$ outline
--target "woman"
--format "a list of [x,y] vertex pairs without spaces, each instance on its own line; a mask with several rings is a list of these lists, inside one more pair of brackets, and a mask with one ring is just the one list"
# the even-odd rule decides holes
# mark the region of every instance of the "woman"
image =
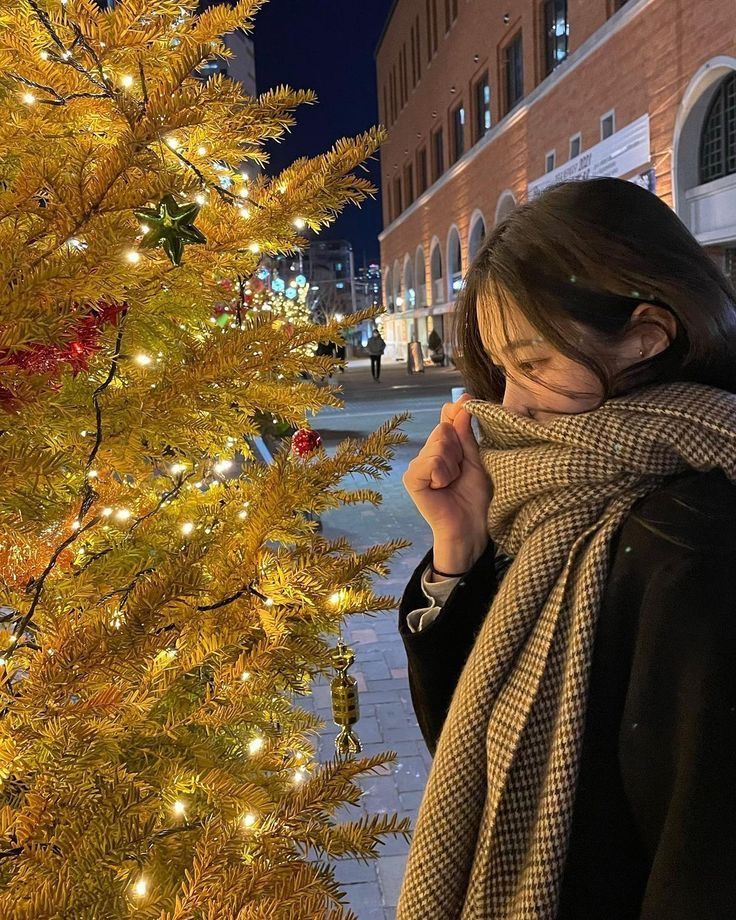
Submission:
[[[433,546],[414,573],[402,599],[400,621],[416,715],[434,760],[419,813],[398,908],[398,920],[733,920],[736,910],[736,291],[665,202],[631,182],[599,178],[558,184],[514,211],[490,234],[468,273],[455,321],[468,394],[442,408],[441,420],[405,473],[404,485],[433,531]],[[470,427],[473,416],[481,429],[479,446]]]

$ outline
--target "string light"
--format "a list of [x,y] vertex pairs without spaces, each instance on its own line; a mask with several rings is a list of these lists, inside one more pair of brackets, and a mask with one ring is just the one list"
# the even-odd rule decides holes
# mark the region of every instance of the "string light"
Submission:
[[221,473],[227,471],[232,465],[232,461],[228,460],[221,460],[214,465],[214,471],[217,473]]
[[141,257],[140,253],[135,250],[130,250],[126,252],[125,257],[127,261],[133,264],[136,264],[140,261]]
[[153,359],[145,353],[141,353],[136,356],[135,360],[139,365],[143,366],[147,366],[151,364]]
[[115,516],[116,520],[123,522],[128,520],[132,516],[132,512],[128,509],[124,508],[121,508],[116,511]]
[[186,470],[186,465],[182,463],[176,463],[171,466],[170,471],[173,475],[178,475]]
[[22,97],[23,102],[29,105],[36,103],[36,98],[31,92],[25,92]]
[[0,657],[0,667],[3,667],[7,665],[7,659],[3,657]]
[[92,469],[87,472],[87,478],[92,479],[94,479],[98,477],[98,471],[93,469]]
[[139,228],[141,233],[145,233],[149,232],[150,228],[148,225],[142,223]]
[[147,880],[143,876],[136,881],[133,887],[133,893],[138,897],[145,897],[148,892],[148,884]]
[[258,253],[260,252],[260,248],[259,244],[255,243],[254,243],[249,246],[249,250],[253,253]]
[[246,219],[250,217],[250,211],[249,209],[244,207],[240,207],[239,209],[239,213],[242,217]]
[[71,529],[74,530],[79,530],[81,527],[81,521],[77,520],[73,521],[71,525]]
[[333,593],[329,598],[329,602],[334,605],[339,604],[342,598],[341,592],[338,591]]
[[306,225],[306,221],[302,218],[299,217],[294,220],[294,226],[298,229],[303,229]]
[[240,175],[241,175],[241,177],[244,181],[248,181],[250,177],[247,171],[242,171]]
[[263,738],[259,737],[254,737],[248,744],[248,750],[251,755],[258,753],[264,746],[264,742]]
[[242,819],[242,823],[245,828],[251,828],[256,824],[257,820],[257,816],[250,812],[243,815]]
[[264,603],[266,607],[272,607],[274,604],[274,600],[269,597],[265,599]]
[[247,511],[243,510],[241,510],[238,514],[238,518],[242,520],[244,520],[247,516]]
[[120,81],[121,86],[125,88],[129,88],[134,84],[134,79],[130,74],[125,74],[121,76]]
[[204,205],[207,199],[204,193],[200,192],[194,196],[195,202],[200,205]]
[[240,197],[244,197],[244,198],[249,196],[249,192],[248,188],[244,186],[239,190],[238,194]]
[[306,779],[306,771],[304,767],[298,767],[293,774],[293,781],[296,785],[302,782]]
[[42,60],[47,60],[49,59],[49,55],[48,51],[44,50],[40,51],[40,56]]
[[170,135],[165,138],[165,143],[169,148],[173,150],[177,150],[181,145],[178,139],[174,135]]
[[109,507],[104,507],[101,512],[101,513],[103,517],[108,517],[112,515],[113,511],[113,509]]
[[178,800],[173,803],[172,809],[175,815],[180,816],[184,816],[186,809],[185,802]]
[[195,525],[191,522],[187,522],[181,525],[181,531],[183,535],[187,536],[191,534],[194,530]]
[[240,677],[241,681],[246,681],[250,679],[251,675],[252,674],[248,671],[243,671]]
[[202,145],[200,145],[197,150],[197,154],[200,156],[206,156],[208,151],[206,146]]

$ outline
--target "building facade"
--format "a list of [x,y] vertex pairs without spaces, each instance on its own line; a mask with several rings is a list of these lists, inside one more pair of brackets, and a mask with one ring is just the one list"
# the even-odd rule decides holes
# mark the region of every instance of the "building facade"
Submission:
[[565,179],[604,175],[640,182],[665,200],[724,269],[736,279],[736,20],[734,0],[407,0],[395,0],[376,53],[380,119],[390,133],[381,153],[383,228],[380,238],[387,355],[403,361],[412,337],[425,344],[434,327],[450,348],[455,300],[465,272],[487,233],[516,205],[537,195],[546,185]]

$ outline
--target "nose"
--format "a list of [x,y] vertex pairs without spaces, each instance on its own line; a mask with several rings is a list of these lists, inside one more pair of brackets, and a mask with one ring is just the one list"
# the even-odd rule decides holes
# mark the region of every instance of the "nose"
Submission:
[[505,383],[504,394],[502,402],[502,406],[517,415],[528,418],[533,417],[531,409],[527,406],[526,393],[512,381],[507,379]]

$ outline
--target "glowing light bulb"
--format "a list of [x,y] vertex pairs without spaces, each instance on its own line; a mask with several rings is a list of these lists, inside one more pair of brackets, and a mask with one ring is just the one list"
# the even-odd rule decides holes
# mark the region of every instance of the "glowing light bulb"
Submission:
[[181,145],[179,140],[173,135],[170,135],[165,138],[165,142],[168,147],[173,150],[177,150]]
[[246,681],[250,679],[251,675],[252,674],[248,671],[243,671],[240,677],[241,681]]
[[245,198],[249,196],[249,189],[246,187],[241,187],[241,188],[238,193],[239,196]]
[[125,257],[130,264],[136,264],[140,261],[141,257],[140,253],[135,250],[130,250],[126,252]]
[[251,755],[258,753],[263,747],[264,745],[264,740],[260,737],[256,737],[251,740],[248,744],[248,750]]
[[170,471],[173,475],[180,474],[186,470],[186,465],[182,463],[176,463],[171,466]]
[[139,353],[135,359],[138,364],[142,366],[147,366],[151,364],[153,359],[148,355],[144,353]]
[[298,229],[303,229],[306,225],[306,221],[302,218],[296,218],[294,221],[294,226]]
[[285,194],[287,190],[287,186],[283,184],[278,187],[279,194]]
[[104,507],[101,512],[102,517],[108,517],[112,515],[113,511],[113,509],[109,507]]
[[36,98],[31,92],[25,92],[22,97],[23,102],[29,105],[36,103]]
[[245,219],[249,218],[250,216],[250,211],[248,208],[242,207],[240,208],[239,209],[239,214]]
[[294,770],[293,777],[293,783],[298,784],[304,781],[306,777],[306,771],[302,766]]
[[124,508],[121,508],[116,511],[115,516],[116,520],[123,522],[128,520],[132,516],[132,512],[128,509]]
[[79,530],[81,527],[81,521],[77,520],[76,520],[72,522],[71,527],[72,530]]
[[270,597],[265,599],[265,606],[270,607],[274,606],[274,601]]
[[3,657],[0,657],[0,667],[3,667],[7,665],[7,659]]
[[138,897],[144,897],[148,892],[148,884],[147,880],[143,876],[136,881],[133,887],[133,893]]
[[249,246],[249,250],[253,253],[258,253],[260,252],[260,248],[259,244],[255,243],[253,243]]
[[245,181],[248,181],[250,177],[247,171],[242,171],[240,174],[242,179]]
[[249,828],[253,827],[258,819],[255,814],[249,812],[243,815],[242,819],[242,823],[244,827]]
[[205,194],[200,192],[201,193],[196,194],[194,198],[195,202],[200,205],[204,205],[207,199]]
[[197,154],[200,156],[204,156],[207,154],[208,150],[206,146],[202,145],[200,145],[197,149]]
[[125,74],[120,77],[120,83],[122,87],[126,88],[130,88],[134,83],[134,79],[130,74]]
[[247,516],[247,511],[243,510],[241,510],[238,514],[239,519],[244,520]]
[[94,479],[98,477],[98,471],[93,469],[90,469],[87,474],[87,478],[92,479]]
[[44,50],[40,51],[40,56],[42,60],[47,60],[49,59],[49,55],[48,51]]
[[185,802],[178,800],[173,803],[172,809],[175,815],[180,816],[184,816],[186,809]]
[[232,465],[232,461],[228,460],[221,460],[214,465],[214,471],[218,473],[222,473],[229,469]]
[[329,598],[329,602],[334,605],[340,604],[341,596],[341,592],[334,592]]
[[181,530],[182,534],[186,536],[191,534],[194,529],[194,524],[191,522],[187,522],[181,525]]
[[149,232],[150,228],[148,225],[144,224],[140,224],[139,230],[140,228],[141,233],[145,233],[144,234]]

